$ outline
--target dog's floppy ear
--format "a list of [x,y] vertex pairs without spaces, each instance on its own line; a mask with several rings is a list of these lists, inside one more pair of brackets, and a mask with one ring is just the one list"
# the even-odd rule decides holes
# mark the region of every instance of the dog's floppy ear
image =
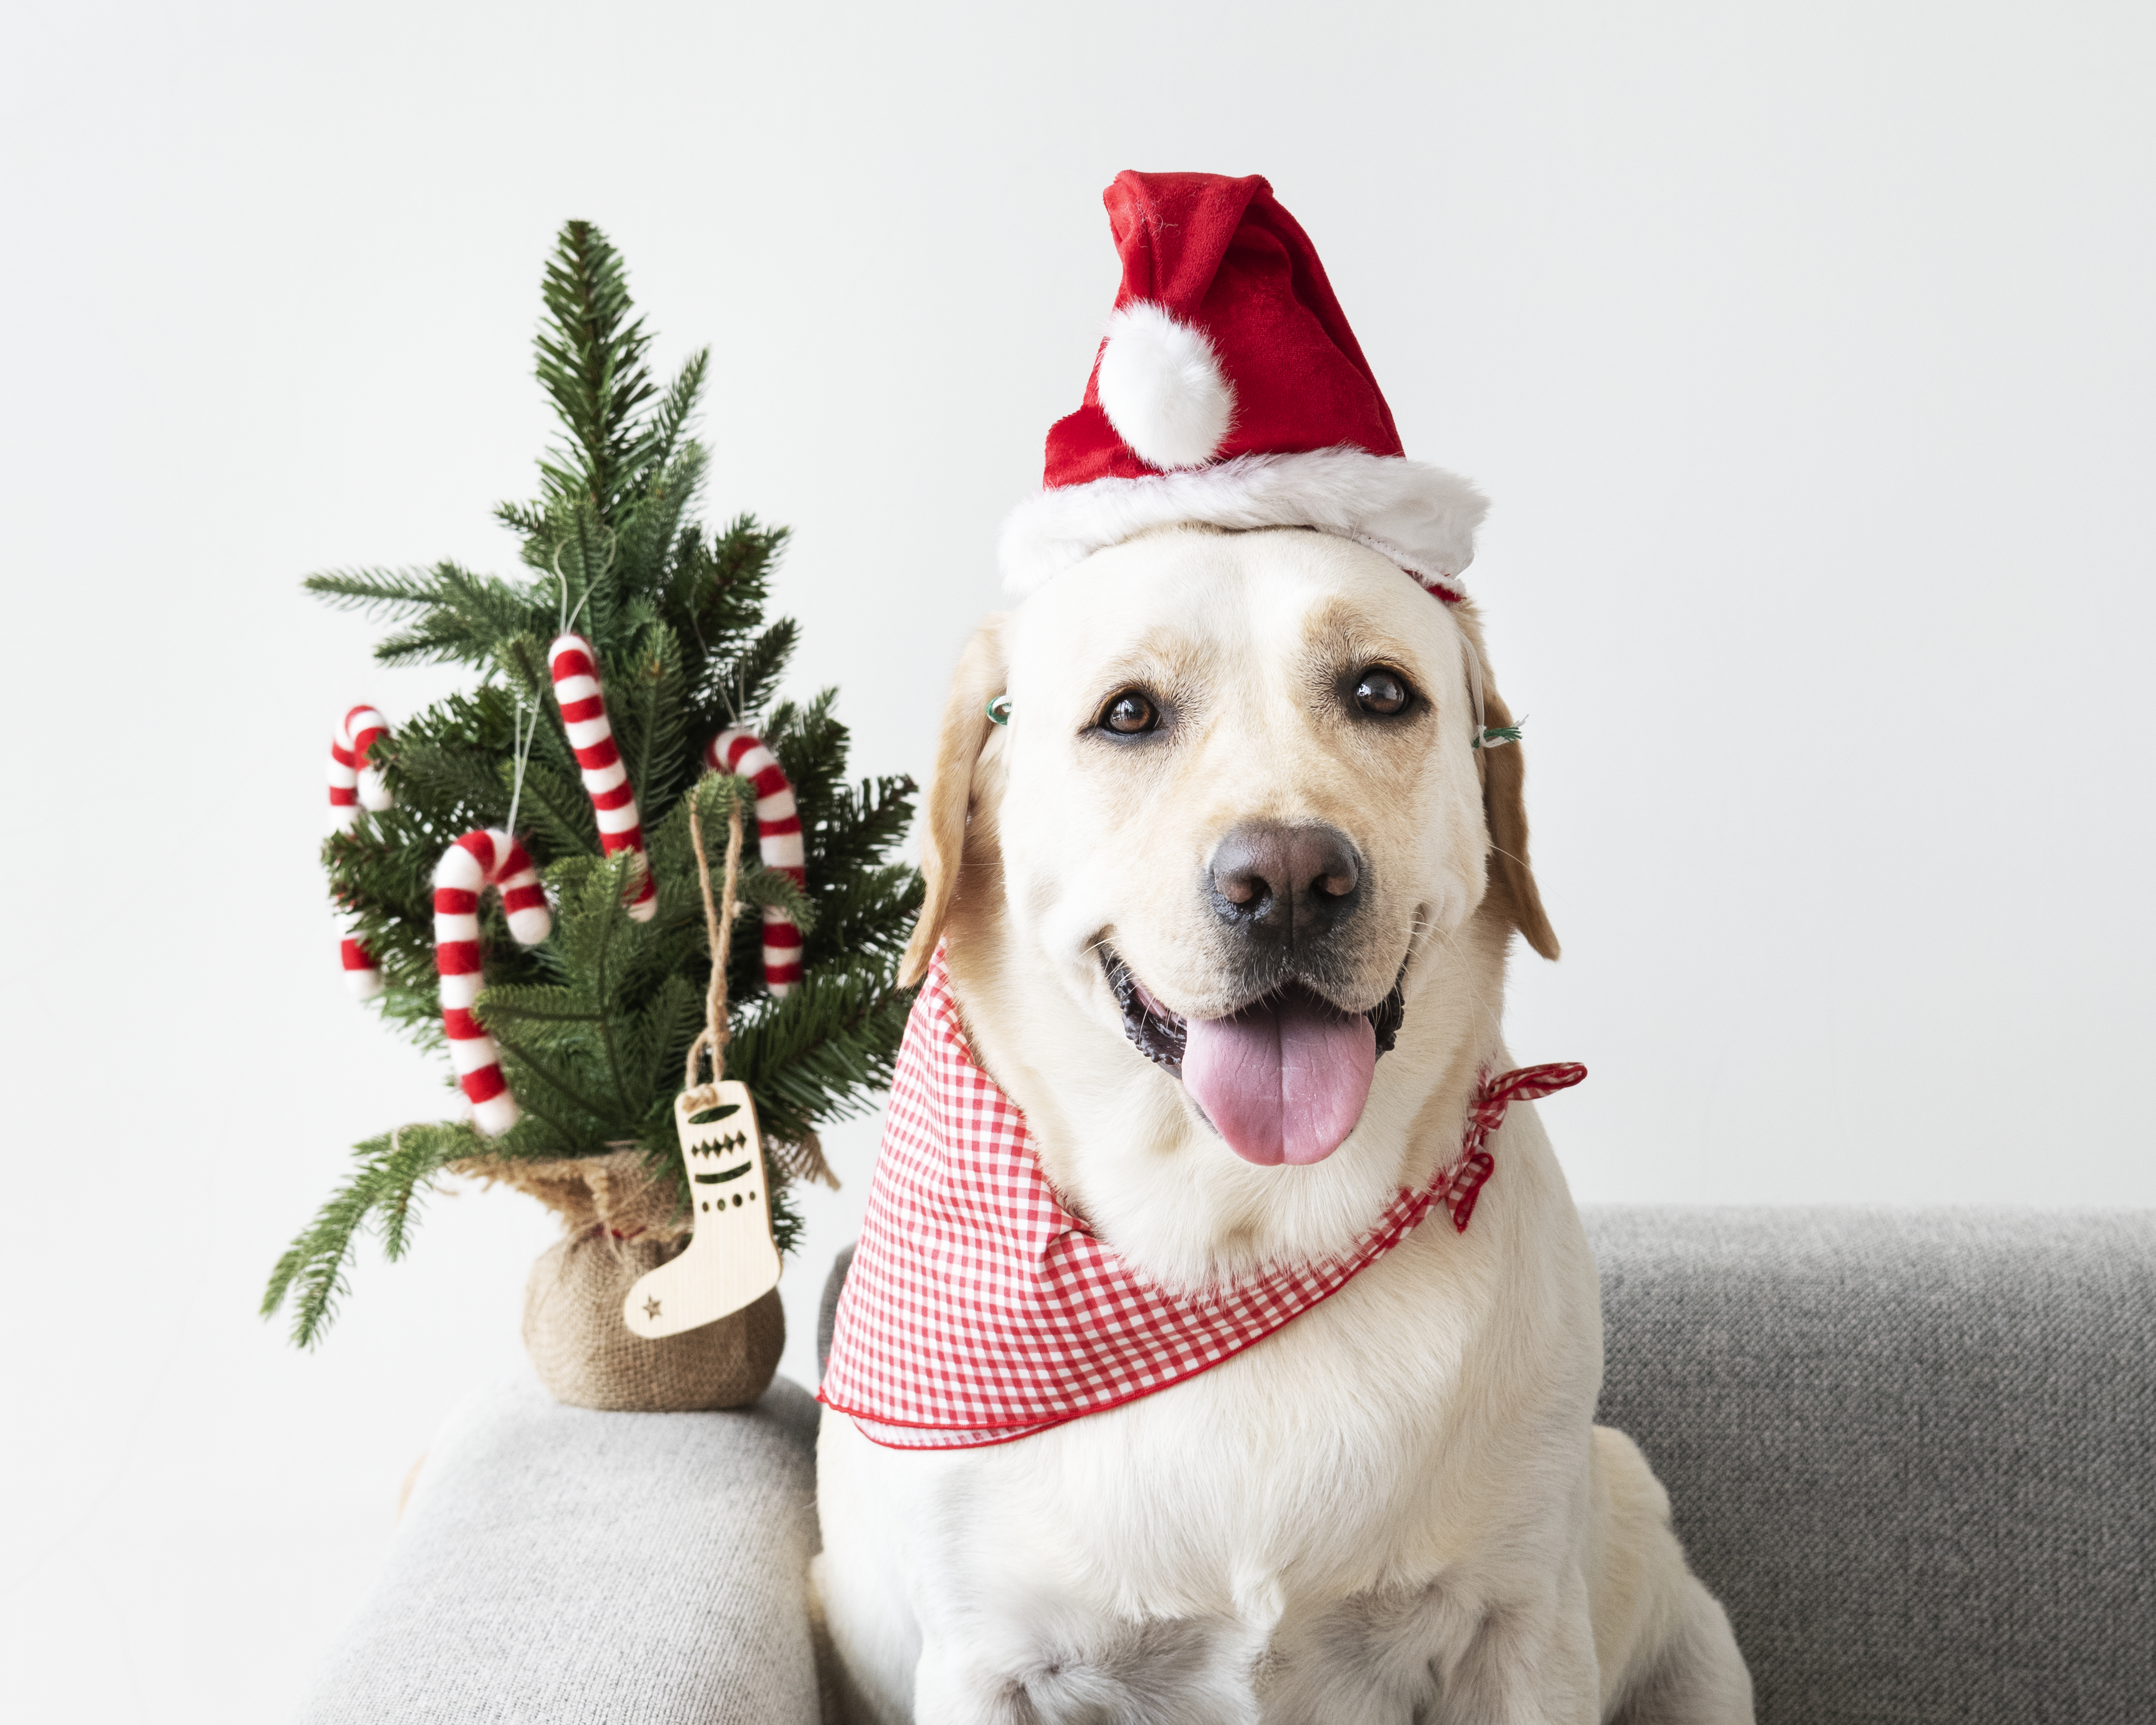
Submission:
[[986,704],[1005,691],[1006,670],[1001,632],[1004,617],[998,613],[986,619],[968,642],[952,680],[942,716],[936,760],[925,801],[922,829],[923,871],[926,888],[922,909],[904,956],[900,978],[901,985],[911,986],[922,978],[942,934],[959,885],[977,763],[993,727]]
[[[1541,901],[1529,860],[1528,828],[1523,798],[1524,762],[1521,744],[1512,742],[1477,751],[1482,770],[1484,805],[1491,845],[1490,874],[1491,889],[1502,894],[1510,919],[1532,949],[1548,960],[1559,957],[1560,947]],[[1485,664],[1482,678],[1483,722],[1490,727],[1508,727],[1514,721],[1489,675]]]

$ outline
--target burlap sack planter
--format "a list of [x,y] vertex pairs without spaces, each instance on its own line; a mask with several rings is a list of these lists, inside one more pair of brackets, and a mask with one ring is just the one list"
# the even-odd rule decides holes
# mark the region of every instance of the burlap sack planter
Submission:
[[741,1407],[761,1397],[777,1370],[786,1338],[783,1307],[776,1288],[728,1318],[657,1341],[634,1336],[623,1320],[623,1302],[637,1279],[686,1249],[687,1240],[618,1239],[603,1226],[560,1241],[535,1263],[526,1287],[523,1338],[542,1386],[564,1404],[607,1411],[690,1411]]
[[542,1384],[562,1404],[608,1411],[695,1411],[738,1407],[757,1400],[773,1378],[784,1344],[784,1313],[775,1288],[743,1310],[714,1323],[654,1342],[636,1337],[623,1320],[623,1303],[638,1278],[687,1249],[692,1225],[673,1184],[654,1178],[634,1152],[550,1162],[490,1158],[457,1163],[454,1171],[511,1185],[538,1199],[562,1216],[569,1234],[536,1262],[526,1286],[523,1338]]

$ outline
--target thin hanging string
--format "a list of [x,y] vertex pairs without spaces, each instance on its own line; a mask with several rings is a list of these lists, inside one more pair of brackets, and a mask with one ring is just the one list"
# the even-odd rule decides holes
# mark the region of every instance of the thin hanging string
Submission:
[[[692,808],[690,829],[697,863],[712,962],[705,1025],[688,1049],[685,1070],[685,1086],[692,1110],[716,1105],[716,1086],[724,1076],[724,1050],[728,1040],[726,975],[730,953],[732,928],[735,916],[743,823],[741,798],[732,795],[721,889],[716,903],[700,814]],[[708,1050],[712,1070],[708,1086],[698,1086],[700,1058]]]
[[[522,725],[524,704],[519,696],[514,733],[517,742],[512,799],[506,829],[513,840],[525,771],[542,715],[541,705],[535,700],[528,734]],[[566,538],[558,542],[549,561],[557,583],[557,636],[568,634],[592,596],[589,584],[572,610],[568,606],[568,581],[560,561],[567,545]],[[606,561],[599,572],[602,578],[613,560],[616,541],[609,533]]]
[[[567,545],[564,541],[557,545],[550,562],[557,579],[558,593],[557,614],[557,635],[568,634],[591,597],[591,588],[588,585],[572,612],[568,608],[568,581],[561,567],[561,556]],[[607,562],[600,572],[603,576],[613,560],[613,547],[610,541]]]
[[523,726],[524,703],[518,698],[513,726],[516,746],[512,798],[505,829],[513,842],[516,836],[517,815],[521,801],[521,793],[529,754],[535,742],[540,712],[536,704],[533,706],[529,732]]

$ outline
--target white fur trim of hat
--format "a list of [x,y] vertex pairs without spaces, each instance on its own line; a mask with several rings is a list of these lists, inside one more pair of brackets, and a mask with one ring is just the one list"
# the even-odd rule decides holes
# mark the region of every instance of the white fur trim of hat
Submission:
[[[1219,464],[1127,479],[1111,478],[1042,491],[1019,506],[1005,521],[998,557],[1006,591],[1022,597],[1098,551],[1157,527],[1188,521],[1240,530],[1280,526],[1309,527],[1355,540],[1392,560],[1443,598],[1463,597],[1456,578],[1473,559],[1475,532],[1487,511],[1487,501],[1468,480],[1428,464],[1346,446],[1302,453],[1245,454]],[[1187,413],[1168,418],[1188,431],[1191,444],[1204,422]],[[1107,355],[1104,352],[1101,397],[1107,402]],[[1119,418],[1116,429],[1138,449]]]

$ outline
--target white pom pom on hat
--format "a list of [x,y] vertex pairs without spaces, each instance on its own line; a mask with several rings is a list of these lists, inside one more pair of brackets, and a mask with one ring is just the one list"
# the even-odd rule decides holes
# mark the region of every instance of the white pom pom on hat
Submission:
[[1098,360],[1096,386],[1099,404],[1124,442],[1147,464],[1164,471],[1199,467],[1214,458],[1234,424],[1235,395],[1207,336],[1155,303],[1140,300],[1113,313]]

